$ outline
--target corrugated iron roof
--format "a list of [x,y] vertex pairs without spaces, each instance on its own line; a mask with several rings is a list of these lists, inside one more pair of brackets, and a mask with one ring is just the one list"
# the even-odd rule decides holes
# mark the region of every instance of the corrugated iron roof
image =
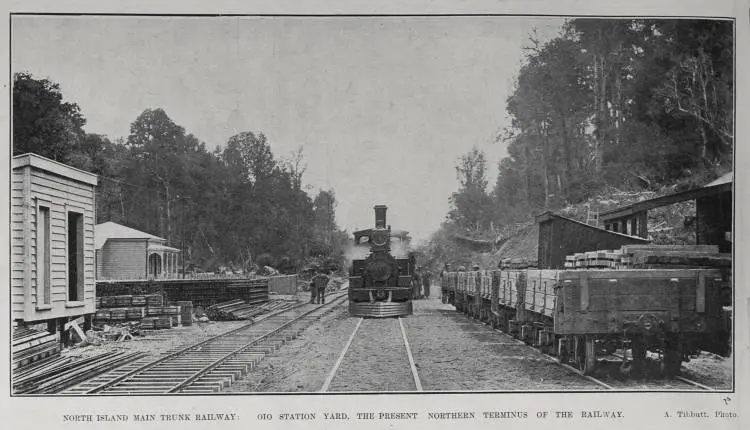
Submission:
[[143,232],[126,226],[115,223],[111,221],[95,225],[95,249],[101,249],[108,239],[148,239],[166,241],[166,239]]

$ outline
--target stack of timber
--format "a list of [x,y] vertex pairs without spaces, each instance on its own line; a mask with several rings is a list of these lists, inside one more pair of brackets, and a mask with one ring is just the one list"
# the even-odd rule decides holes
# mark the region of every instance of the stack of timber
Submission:
[[171,322],[171,326],[175,326],[180,325],[182,321],[181,310],[181,306],[151,306],[145,308],[145,312],[147,317],[155,317],[164,319],[168,318]]
[[96,323],[119,323],[127,321],[137,321],[147,316],[146,311],[146,306],[161,306],[163,300],[161,295],[155,294],[146,296],[128,295],[111,296],[97,297],[95,319]]
[[[103,296],[158,294],[162,296],[165,303],[175,303],[181,301],[191,301],[193,306],[203,308],[234,299],[240,299],[248,301],[260,299],[268,300],[270,277],[246,277],[244,278],[180,279],[97,281],[96,290],[98,295]],[[152,306],[151,302],[146,304]]]
[[618,250],[604,250],[581,253],[566,256],[565,267],[569,269],[676,269],[699,268],[731,268],[732,254],[718,253],[718,246],[712,245],[639,245],[624,245]]
[[159,294],[149,295],[129,295],[107,296],[97,298],[97,310],[95,314],[95,323],[115,324],[130,321],[139,321],[142,329],[167,329],[182,324],[189,325],[192,321],[192,302],[179,302],[187,304],[170,306],[164,306],[163,296]]
[[649,269],[654,268],[672,268],[676,269],[687,268],[730,268],[732,261],[731,253],[719,253],[718,246],[714,245],[626,245],[622,247],[623,256],[622,263],[623,268]]
[[502,269],[521,270],[519,269],[533,268],[537,266],[537,261],[530,260],[526,259],[518,259],[514,258],[514,259],[507,258],[500,261],[500,268]]
[[27,328],[19,328],[13,331],[12,346],[12,369],[15,371],[22,371],[33,365],[49,361],[59,357],[61,348],[59,334],[51,334],[46,331],[35,330]]
[[260,315],[266,313],[290,308],[294,303],[282,300],[275,300],[264,303],[249,303],[238,299],[217,304],[206,308],[206,315],[210,320],[219,321],[248,320]]
[[145,356],[142,352],[129,353],[121,352],[106,352],[95,356],[76,360],[71,357],[59,357],[52,361],[43,363],[23,371],[14,372],[12,384],[14,394],[53,394],[84,381],[122,366]]

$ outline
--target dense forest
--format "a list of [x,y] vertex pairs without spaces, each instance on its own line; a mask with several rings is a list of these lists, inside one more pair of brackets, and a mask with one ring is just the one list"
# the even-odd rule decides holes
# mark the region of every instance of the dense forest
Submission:
[[581,203],[610,189],[662,192],[703,185],[733,168],[733,22],[712,20],[573,19],[567,21],[559,36],[543,44],[531,36],[526,51],[526,56],[506,105],[511,124],[497,136],[497,143],[506,145],[508,156],[499,161],[494,187],[488,190],[487,161],[483,152],[475,149],[459,158],[456,167],[460,188],[450,197],[451,208],[443,229],[475,237],[489,237],[505,227],[527,220],[534,214]]
[[[497,178],[488,178],[488,159],[478,148],[460,157],[456,166],[459,188],[450,198],[450,210],[440,231],[433,235],[431,257],[460,252],[452,238],[487,240],[538,213],[584,203],[613,189],[662,193],[704,184],[732,169],[734,117],[734,30],[732,21],[708,20],[569,19],[558,36],[543,43],[532,34],[525,48],[526,54],[504,112],[511,124],[496,136],[496,144],[505,146],[508,155],[499,161]],[[171,245],[185,250],[187,262],[209,270],[220,265],[246,266],[256,262],[291,268],[312,257],[339,256],[348,235],[337,227],[335,217],[336,198],[332,190],[322,190],[312,199],[303,187],[305,164],[302,150],[279,159],[263,132],[244,131],[213,151],[184,128],[174,123],[162,109],[146,109],[132,122],[129,137],[114,141],[84,131],[85,119],[76,103],[65,102],[58,84],[20,72],[13,77],[13,154],[33,152],[101,175],[97,193],[97,222],[114,221],[167,238]]]
[[112,221],[166,238],[171,246],[184,250],[186,267],[212,271],[223,266],[236,269],[247,269],[253,265],[278,267],[283,271],[293,271],[308,260],[340,259],[348,236],[337,227],[335,216],[336,198],[333,190],[320,190],[313,199],[308,195],[303,184],[305,162],[301,149],[283,159],[275,158],[267,137],[261,132],[245,131],[231,137],[226,144],[211,152],[203,142],[170,119],[163,109],[146,109],[131,123],[129,137],[114,142],[103,136],[84,132],[85,118],[75,103],[65,102],[59,85],[47,79],[38,79],[27,73],[14,74],[13,98],[13,154],[34,153],[99,175],[99,184],[96,189],[97,223]]

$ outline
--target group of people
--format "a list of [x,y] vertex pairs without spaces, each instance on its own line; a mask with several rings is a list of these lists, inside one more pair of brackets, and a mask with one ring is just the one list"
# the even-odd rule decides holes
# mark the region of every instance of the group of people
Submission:
[[431,286],[432,276],[429,270],[421,268],[417,268],[414,273],[412,277],[413,299],[423,299],[421,298],[429,299]]
[[316,274],[311,278],[310,289],[310,303],[325,304],[325,299],[326,289],[328,284],[330,280],[330,276],[326,272],[325,270],[318,268],[314,268],[310,269]]

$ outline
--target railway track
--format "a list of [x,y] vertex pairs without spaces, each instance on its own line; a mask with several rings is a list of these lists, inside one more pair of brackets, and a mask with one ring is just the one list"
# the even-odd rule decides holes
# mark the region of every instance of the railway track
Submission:
[[[365,362],[357,358],[357,354],[352,353],[352,349],[360,349],[359,353],[369,358],[371,364],[388,364],[389,370],[402,371],[406,369],[389,369],[393,368],[391,357],[384,357],[380,354],[393,353],[394,348],[380,348],[365,339],[353,348],[352,345],[356,343],[357,337],[363,325],[369,325],[363,330],[370,330],[375,335],[386,341],[392,341],[395,336],[379,335],[387,330],[391,334],[399,333],[404,347],[402,361],[408,361],[411,384],[404,382],[396,372],[389,373],[389,376],[405,384],[414,387],[406,391],[422,391],[422,384],[417,370],[401,317],[394,319],[368,319],[360,318],[329,373],[319,392],[334,391],[354,391],[355,384],[360,384],[368,382],[359,380],[352,381],[340,372],[343,364],[350,371],[360,369],[363,377],[378,375],[382,374]],[[379,391],[392,391],[394,387],[375,384],[367,389],[359,389],[355,391],[370,391],[375,388]],[[347,355],[354,357],[345,363]],[[372,348],[368,351],[364,351],[368,347]],[[401,386],[399,390],[407,387]]]
[[264,318],[199,342],[167,353],[156,359],[136,361],[109,373],[77,385],[59,394],[78,395],[143,395],[166,394],[208,394],[220,391],[245,375],[266,357],[288,341],[297,337],[301,332],[347,299],[347,291],[330,295],[328,304],[318,306],[305,304],[269,315]]
[[[611,378],[598,378],[591,375],[586,375],[580,370],[572,366],[562,362],[557,358],[542,352],[518,339],[509,336],[500,330],[492,328],[481,322],[468,316],[464,315],[465,319],[482,328],[488,332],[496,332],[508,337],[517,343],[533,350],[545,357],[549,361],[555,363],[569,371],[578,375],[608,390],[625,391],[642,391],[646,390],[677,391],[696,390],[696,388],[703,391],[714,391],[715,389],[684,377],[678,376],[667,379],[641,380],[634,380]],[[621,355],[614,354],[615,358],[624,359]],[[617,364],[609,364],[615,366]]]

